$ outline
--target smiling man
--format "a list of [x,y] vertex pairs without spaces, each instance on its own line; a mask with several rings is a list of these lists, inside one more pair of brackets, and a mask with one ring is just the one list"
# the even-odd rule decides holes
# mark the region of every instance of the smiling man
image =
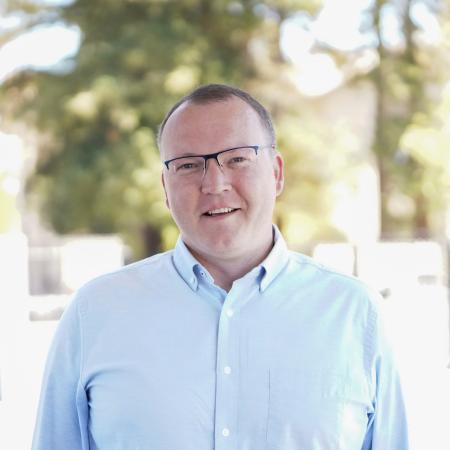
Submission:
[[263,120],[253,108],[241,98],[233,95],[227,98],[225,87],[221,101],[212,101],[207,98],[219,88],[211,87],[199,92],[196,96],[204,95],[205,101],[200,103],[196,100],[185,101],[172,112],[163,124],[160,137],[160,148],[168,170],[163,172],[163,181],[167,198],[167,204],[181,232],[182,239],[194,257],[207,268],[218,286],[229,290],[233,282],[261,263],[273,246],[272,216],[276,196],[281,193],[283,186],[283,162],[280,154],[275,151],[273,132],[264,126]]
[[178,102],[168,113],[160,128],[159,142],[163,168],[162,177],[167,203],[181,235],[174,250],[139,262],[87,283],[78,293],[61,320],[48,358],[33,444],[33,450],[408,450],[404,407],[397,373],[380,323],[375,296],[358,280],[324,268],[305,256],[289,251],[279,230],[271,223],[275,200],[283,188],[283,159],[276,149],[275,136],[270,116],[263,106],[246,92],[224,85],[201,86]]

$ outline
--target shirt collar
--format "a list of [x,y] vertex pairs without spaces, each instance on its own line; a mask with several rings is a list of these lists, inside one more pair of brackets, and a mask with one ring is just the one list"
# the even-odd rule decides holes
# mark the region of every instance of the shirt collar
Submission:
[[[277,276],[285,266],[288,260],[288,251],[286,243],[277,226],[273,224],[274,245],[270,253],[259,266],[251,271],[255,274],[256,280],[259,284],[260,291],[264,291]],[[213,279],[206,269],[195,259],[188,249],[179,235],[173,254],[173,262],[176,269],[185,282],[189,285],[192,290],[197,291],[199,280],[198,278],[200,274],[205,277],[212,283]]]
[[173,262],[178,272],[185,282],[190,286],[192,290],[196,291],[198,288],[198,278],[199,268],[202,272],[207,273],[206,269],[195,259],[186,246],[182,239],[180,235],[175,246],[173,256]]
[[261,264],[264,269],[264,275],[261,279],[260,284],[260,291],[264,291],[269,285],[278,275],[288,262],[289,254],[286,243],[277,226],[273,224],[274,241],[274,245],[270,253]]

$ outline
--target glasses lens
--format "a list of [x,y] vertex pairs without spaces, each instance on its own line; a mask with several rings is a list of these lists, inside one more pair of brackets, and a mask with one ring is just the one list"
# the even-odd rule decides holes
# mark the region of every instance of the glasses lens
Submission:
[[204,165],[204,161],[203,157],[185,157],[172,161],[169,165],[169,170],[178,176],[190,176],[198,174],[203,173]]
[[223,152],[218,155],[218,159],[221,166],[231,170],[238,170],[246,168],[254,162],[256,158],[256,153],[254,148],[250,147],[237,148],[239,149],[228,150]]

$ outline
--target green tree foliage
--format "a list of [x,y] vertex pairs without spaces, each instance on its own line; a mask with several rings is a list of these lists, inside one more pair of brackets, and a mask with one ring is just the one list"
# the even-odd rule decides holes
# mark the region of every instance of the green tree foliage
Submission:
[[[448,45],[449,5],[446,0],[374,0],[365,12],[365,32],[369,37],[368,44],[352,52],[334,54],[343,67],[357,65],[360,57],[366,57],[368,50],[376,52],[377,65],[365,76],[373,82],[377,95],[377,105],[373,149],[376,156],[380,180],[382,235],[388,237],[403,235],[419,237],[428,237],[436,231],[433,220],[446,203],[444,194],[450,175],[448,166],[440,165],[438,177],[436,170],[436,154],[441,155],[440,162],[445,164],[446,145],[441,130],[445,124],[434,111],[442,98],[442,90],[447,80],[450,54]],[[438,148],[431,149],[431,140]]]
[[[24,72],[1,86],[2,105],[8,105],[11,113],[42,132],[37,171],[30,181],[30,187],[50,223],[58,232],[120,232],[134,248],[136,257],[152,253],[173,243],[176,230],[165,207],[160,182],[161,167],[155,140],[158,125],[173,102],[196,85],[209,82],[224,82],[239,85],[253,92],[273,113],[279,136],[279,144],[287,163],[287,186],[277,208],[276,220],[291,241],[297,244],[320,238],[341,237],[328,218],[335,198],[336,184],[345,179],[350,185],[361,161],[354,159],[352,136],[340,124],[324,127],[320,117],[308,111],[310,105],[293,85],[292,68],[280,49],[280,31],[284,21],[302,11],[314,22],[322,5],[318,0],[239,1],[221,0],[79,0],[64,6],[44,6],[31,0],[10,0],[10,12],[23,12],[21,26],[2,38],[7,39],[36,24],[62,22],[79,27],[83,39],[78,54],[51,72]],[[378,103],[373,147],[381,177],[383,231],[385,235],[418,229],[425,235],[431,229],[430,218],[446,201],[442,193],[450,178],[446,148],[445,101],[438,112],[432,113],[435,104],[440,103],[444,72],[448,72],[447,5],[442,1],[413,1],[379,0],[368,4],[363,25],[369,38],[361,48],[348,51],[338,50],[329,43],[317,41],[312,52],[325,52],[332,56],[351,84],[363,78],[375,85]],[[413,8],[421,3],[440,23],[443,34],[440,42],[429,42],[421,24],[414,20]],[[358,67],[369,51],[377,56],[372,70],[363,72]],[[389,36],[387,22],[396,17],[398,41],[394,46]],[[402,214],[394,201],[401,194],[414,206]]]
[[[372,75],[378,94],[378,106],[374,149],[378,158],[381,186],[382,214],[382,232],[388,236],[394,234],[396,228],[410,228],[417,237],[427,237],[431,230],[428,222],[430,205],[426,205],[421,186],[427,167],[415,158],[405,158],[400,144],[403,135],[416,114],[427,114],[430,106],[426,91],[427,87],[436,83],[435,73],[429,70],[429,56],[430,48],[420,38],[421,26],[413,21],[412,10],[415,2],[409,0],[402,4],[377,0],[374,13],[374,24],[378,42],[378,52],[380,63]],[[381,17],[389,7],[392,11],[392,15],[399,21],[399,43],[395,45],[390,44],[386,37],[386,26]],[[405,213],[399,213],[391,199],[399,196],[400,193],[412,199],[414,207]]]
[[[39,128],[46,136],[39,150],[39,162],[36,173],[30,181],[30,190],[36,193],[46,217],[58,232],[121,232],[141,254],[154,252],[172,241],[175,232],[164,203],[160,185],[160,163],[155,140],[158,125],[173,102],[196,85],[208,82],[225,82],[243,86],[255,83],[262,90],[258,48],[262,48],[272,68],[279,58],[277,37],[281,18],[277,12],[282,10],[284,17],[290,9],[314,8],[315,2],[291,1],[278,2],[276,12],[270,3],[195,0],[176,2],[166,1],[79,0],[68,6],[53,8],[52,13],[68,24],[77,25],[82,33],[82,44],[76,57],[52,73],[26,72],[6,83],[3,89],[3,98],[15,107],[17,116]],[[15,6],[23,11],[26,3],[21,1]]]
[[[420,171],[411,189],[416,196],[421,198],[428,206],[431,211],[445,211],[450,203],[450,125],[449,121],[450,115],[450,83],[447,83],[443,93],[441,102],[434,108],[431,114],[415,114],[402,136],[400,144],[405,155],[413,160],[416,166],[420,167]],[[438,222],[435,226],[439,224],[439,216],[433,215],[429,218]]]

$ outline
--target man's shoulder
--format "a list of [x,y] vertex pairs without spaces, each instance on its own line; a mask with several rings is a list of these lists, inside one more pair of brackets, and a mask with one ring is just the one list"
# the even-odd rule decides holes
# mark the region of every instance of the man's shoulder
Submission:
[[372,287],[368,286],[364,281],[355,276],[325,265],[310,257],[293,251],[289,251],[290,257],[290,262],[289,267],[291,272],[291,276],[298,277],[299,281],[322,290],[326,290],[335,294],[347,292],[365,298],[371,302],[378,303],[379,296]]
[[91,280],[81,287],[78,292],[79,296],[90,295],[101,292],[110,292],[117,289],[132,288],[143,284],[155,282],[157,280],[161,280],[170,275],[172,264],[172,250],[166,252],[154,255],[144,259],[126,265],[114,271],[103,274]]
[[304,254],[289,250],[289,256],[290,261],[295,269],[304,271],[309,270],[313,273],[323,276],[333,277],[337,277],[347,281],[354,282],[352,281],[360,282],[359,279],[352,275],[326,265],[316,260],[311,257]]

